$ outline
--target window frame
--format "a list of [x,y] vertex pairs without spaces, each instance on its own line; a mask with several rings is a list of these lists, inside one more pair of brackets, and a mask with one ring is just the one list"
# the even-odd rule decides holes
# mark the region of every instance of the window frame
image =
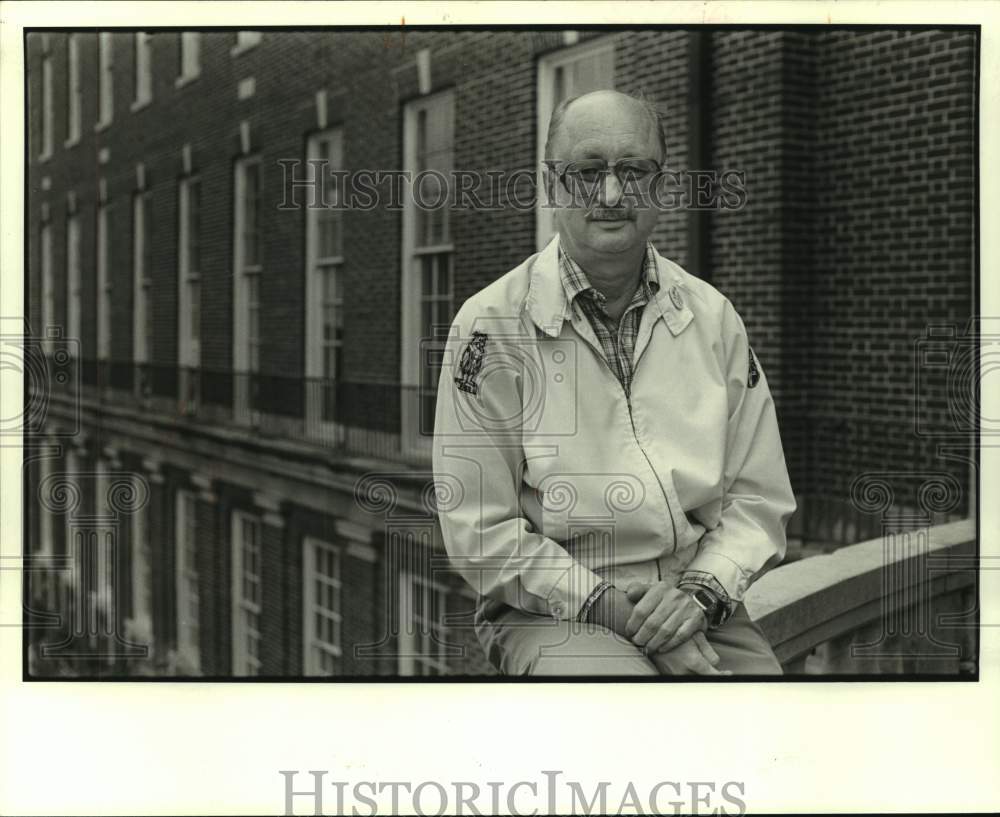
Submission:
[[133,266],[133,361],[137,364],[149,364],[152,359],[154,340],[151,308],[154,282],[152,271],[151,214],[152,193],[147,187],[133,192],[132,198],[133,238],[132,256]]
[[[132,587],[129,626],[131,631],[148,642],[152,640],[153,588],[151,525],[148,502],[135,509],[130,519],[131,561],[131,577]],[[132,474],[135,496],[140,497],[148,494],[148,487],[144,490],[141,484],[143,477],[138,474]]]
[[[399,574],[399,674],[405,676],[433,677],[450,674],[447,635],[448,628],[446,620],[449,599],[457,595],[456,591],[442,582],[409,570],[401,570]],[[427,631],[421,630],[414,611],[414,589],[419,587],[422,599],[423,619],[430,625]],[[434,611],[437,599],[444,602],[437,604],[437,618],[433,621],[427,619],[428,611]],[[427,649],[430,644],[436,647],[433,655]],[[433,668],[439,672],[426,672]],[[438,637],[437,641],[433,638],[436,633]]]
[[[231,623],[233,676],[259,676],[262,665],[260,650],[263,644],[262,632],[263,606],[262,601],[264,573],[262,568],[263,550],[262,536],[263,530],[260,516],[234,508],[231,518],[231,565],[232,617]],[[251,529],[256,531],[255,540],[250,547],[256,549],[257,571],[254,575],[260,598],[256,600],[246,598],[243,593],[245,573],[244,550],[246,542],[242,534],[246,529],[242,523],[247,523]],[[257,617],[257,625],[254,629],[245,624],[244,614]],[[247,641],[252,639],[257,643],[257,655],[251,655],[247,649]]]
[[[446,205],[447,242],[430,245],[420,245],[417,234],[418,224],[417,211],[411,194],[404,199],[402,252],[401,367],[401,440],[404,453],[421,455],[430,450],[432,435],[421,433],[422,402],[428,389],[425,379],[425,367],[422,358],[439,346],[443,349],[446,338],[441,336],[438,343],[423,334],[422,308],[423,304],[422,267],[425,257],[446,258],[448,267],[447,276],[449,294],[445,299],[451,304],[447,311],[449,325],[454,316],[454,240],[451,223],[451,215]],[[453,167],[455,147],[455,92],[452,87],[406,103],[403,112],[403,170],[413,175],[418,172],[418,125],[422,111],[428,120],[427,112],[440,104],[448,106],[451,162]]]
[[44,337],[47,328],[55,325],[55,285],[53,263],[53,232],[51,219],[45,219],[41,221],[39,234],[40,246],[40,270],[42,295],[41,308],[42,337]]
[[[192,490],[178,489],[175,494],[175,520],[174,543],[176,567],[176,625],[177,631],[176,648],[183,667],[195,674],[199,673],[201,664],[200,653],[201,632],[200,621],[201,606],[200,575],[197,564],[188,564],[188,552],[195,554],[197,549],[197,496]],[[192,535],[193,541],[186,539],[188,533]],[[193,612],[193,620],[186,617]]]
[[199,78],[201,74],[201,32],[195,31],[183,31],[179,33],[178,41],[179,73],[175,80],[175,87],[179,88]]
[[[303,673],[308,676],[325,676],[337,674],[333,672],[324,672],[314,653],[314,648],[325,653],[337,663],[343,654],[343,586],[342,571],[343,549],[340,545],[307,535],[303,540],[302,554],[303,620]],[[336,604],[336,609],[318,605],[316,597],[316,581],[332,586]],[[320,550],[325,551],[333,557],[335,576],[330,577],[315,570],[315,553]],[[315,624],[316,614],[329,618],[333,622],[332,629],[336,638],[334,643],[319,638]]]
[[[538,61],[536,75],[536,107],[535,122],[537,138],[536,146],[537,198],[535,210],[535,236],[536,250],[542,250],[555,235],[551,208],[543,208],[545,187],[543,167],[544,151],[551,115],[557,105],[554,98],[553,87],[555,71],[568,65],[599,54],[610,53],[611,63],[611,89],[615,87],[615,75],[617,62],[616,35],[611,34],[559,49],[541,56]],[[575,88],[568,96],[577,95]]]
[[82,89],[80,65],[80,35],[76,33],[69,33],[67,41],[67,135],[64,147],[71,147],[80,141],[82,133]]
[[38,159],[42,162],[46,161],[52,157],[54,149],[54,71],[53,58],[51,52],[47,52],[42,55],[41,78],[41,128],[40,135],[41,147]]
[[112,305],[113,289],[110,271],[109,220],[110,201],[98,202],[96,213],[96,274],[97,302],[96,306],[97,318],[97,360],[102,361],[109,361],[111,356],[112,326]]
[[[344,315],[343,304],[344,296],[343,251],[344,233],[343,210],[333,208],[324,214],[319,207],[311,207],[307,201],[306,216],[306,272],[305,359],[307,427],[325,440],[338,441],[344,430],[336,420],[336,382],[342,378],[342,368],[334,363],[332,375],[326,365],[328,352],[336,360],[344,351]],[[344,168],[344,130],[341,125],[309,134],[306,144],[306,162],[311,179],[317,183],[316,172],[322,172],[326,181],[330,179],[325,170],[317,171],[316,161],[323,158],[336,170]],[[334,255],[321,255],[320,245],[324,219],[330,219],[336,226],[336,234],[339,240]],[[326,338],[326,317],[328,308],[334,315],[330,340]],[[331,301],[327,300],[328,280],[336,294]],[[330,195],[320,195],[315,204],[330,201]],[[324,154],[320,151],[325,143],[328,149]],[[328,397],[333,400],[334,406],[328,406]]]
[[99,56],[98,79],[98,105],[99,117],[94,130],[100,130],[106,128],[113,122],[114,114],[114,41],[112,32],[103,31],[98,33]]
[[151,103],[153,98],[152,35],[147,31],[135,31],[133,37],[133,59],[134,71],[133,76],[134,98],[130,107],[133,112],[145,107]]
[[67,309],[66,328],[67,337],[75,342],[69,345],[70,355],[79,351],[82,328],[82,269],[81,246],[81,217],[78,209],[67,210],[65,237],[65,258]]

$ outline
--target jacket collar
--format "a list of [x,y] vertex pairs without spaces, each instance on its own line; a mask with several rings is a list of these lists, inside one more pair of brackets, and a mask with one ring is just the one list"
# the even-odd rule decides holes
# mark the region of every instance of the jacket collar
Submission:
[[[551,337],[559,337],[563,321],[572,319],[571,305],[563,287],[558,264],[559,239],[557,234],[541,252],[534,258],[529,267],[530,280],[525,307],[532,320],[539,329]],[[665,259],[654,249],[660,286],[653,299],[654,307],[663,319],[674,336],[679,335],[695,317],[688,304],[689,295],[679,268]]]

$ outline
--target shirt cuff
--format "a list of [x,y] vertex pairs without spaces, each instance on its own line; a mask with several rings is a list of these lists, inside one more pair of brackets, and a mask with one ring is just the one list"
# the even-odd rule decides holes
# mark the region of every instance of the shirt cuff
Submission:
[[578,562],[574,562],[572,566],[561,574],[546,598],[546,603],[550,614],[557,619],[578,619],[583,607],[588,599],[597,589],[604,579]]
[[734,612],[737,604],[730,596],[715,576],[706,572],[689,570],[683,572],[678,582],[678,586],[687,585],[697,585],[710,591],[720,600],[724,613],[721,623],[727,622]]

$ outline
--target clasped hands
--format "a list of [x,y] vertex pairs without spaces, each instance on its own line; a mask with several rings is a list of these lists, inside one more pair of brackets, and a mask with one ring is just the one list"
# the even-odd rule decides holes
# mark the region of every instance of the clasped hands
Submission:
[[626,595],[635,607],[625,626],[625,634],[633,643],[642,648],[647,657],[663,674],[731,675],[731,671],[718,669],[719,657],[704,635],[708,627],[705,613],[690,594],[664,582],[646,583],[635,582],[626,587]]

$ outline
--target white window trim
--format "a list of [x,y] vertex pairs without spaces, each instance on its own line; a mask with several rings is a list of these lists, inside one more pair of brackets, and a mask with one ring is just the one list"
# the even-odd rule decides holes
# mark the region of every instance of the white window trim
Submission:
[[108,202],[101,202],[97,208],[97,323],[97,360],[109,360],[111,347],[111,302],[112,294],[109,264],[108,223]]
[[[149,507],[148,503],[134,510],[130,522],[132,603],[131,615],[127,624],[130,633],[145,643],[152,642],[152,585],[146,583],[144,573],[149,572],[148,578],[152,578],[151,567],[148,558],[150,554],[150,544],[145,534],[148,529],[146,524]],[[145,496],[149,492],[140,484],[143,478],[136,473],[132,478],[134,483],[135,496]],[[140,598],[142,602],[141,610],[139,602]]]
[[[429,661],[444,665],[440,675],[450,674],[446,656],[441,655],[447,648],[445,644],[438,644],[438,653],[434,658],[430,658],[421,650],[423,634],[412,619],[413,609],[412,599],[415,589],[422,593],[428,590],[432,603],[423,605],[426,616],[433,608],[433,594],[441,594],[446,600],[453,594],[453,590],[443,583],[407,570],[401,570],[399,574],[399,614],[400,618],[398,631],[400,640],[399,651],[399,674],[405,676],[426,675],[417,671],[418,664],[427,664]],[[443,638],[447,638],[447,623],[439,621],[439,633]],[[447,613],[447,600],[444,609]]]
[[53,70],[53,59],[51,53],[46,53],[42,59],[42,131],[41,135],[42,143],[39,158],[40,163],[46,161],[52,157],[54,148],[54,129]]
[[[335,582],[339,589],[338,600],[342,603],[343,584],[341,571],[342,565],[343,549],[335,544],[308,536],[303,538],[303,550],[302,554],[303,564],[302,578],[303,596],[303,673],[308,676],[321,674],[321,668],[313,662],[312,643],[316,636],[314,623],[315,591],[316,574],[313,567],[314,563],[313,554],[315,548],[323,548],[335,552],[337,571]],[[338,658],[342,656],[342,643],[332,644],[322,642],[322,648],[332,656]],[[342,608],[332,612],[331,616],[338,621],[338,636],[343,637],[343,623]]]
[[[188,591],[186,574],[191,572],[197,585],[199,578],[197,564],[189,568],[185,560],[185,537],[187,529],[185,508],[196,514],[197,510],[197,498],[193,492],[186,490],[178,490],[175,496],[175,531],[174,542],[176,566],[176,603],[177,651],[185,669],[189,669],[194,675],[200,671],[200,621],[195,622],[198,642],[193,644],[185,638],[185,629],[182,622],[182,618],[189,608],[191,599]],[[200,618],[201,599],[200,592],[196,591]]]
[[78,350],[82,327],[82,296],[81,241],[80,214],[76,212],[67,214],[66,225],[66,272],[67,316],[67,337],[75,341],[70,348]]
[[263,32],[255,30],[241,30],[237,32],[237,40],[230,50],[230,56],[235,57],[248,51],[258,46],[262,42]]
[[584,57],[604,52],[611,52],[613,60],[615,55],[615,35],[610,35],[567,47],[541,57],[538,63],[536,83],[536,132],[537,136],[536,149],[537,194],[536,217],[536,249],[541,250],[551,240],[555,233],[550,231],[551,223],[551,211],[543,210],[542,205],[545,188],[542,164],[549,122],[555,106],[552,91],[552,80],[555,69]]
[[[422,337],[420,333],[421,287],[420,270],[415,258],[422,254],[454,252],[454,243],[416,249],[417,220],[412,195],[406,195],[403,209],[401,312],[401,447],[405,453],[421,455],[430,451],[431,437],[419,434],[420,405],[419,394],[421,369],[420,354]],[[451,95],[454,113],[454,91],[450,89],[414,101],[405,105],[403,120],[403,162],[405,171],[414,172],[417,164],[416,135],[418,113],[425,105]],[[452,134],[454,146],[454,128]]]
[[99,131],[107,127],[112,123],[114,115],[114,71],[113,38],[111,32],[99,32],[99,65],[98,74],[99,118],[95,126],[95,131]]
[[150,240],[145,228],[147,223],[145,208],[150,205],[150,194],[148,190],[137,190],[133,195],[133,358],[136,364],[150,363],[152,350],[147,342],[146,327],[147,312],[150,308],[148,287],[152,287],[151,271],[144,269],[144,259],[145,243]]
[[[247,633],[243,632],[242,614],[246,609],[261,618],[263,613],[262,606],[245,599],[242,594],[242,575],[243,569],[242,546],[242,522],[247,521],[256,526],[258,546],[260,551],[259,560],[263,560],[262,527],[260,517],[243,511],[233,510],[231,520],[231,566],[232,620],[231,630],[232,644],[233,676],[251,676],[260,674],[261,662],[258,652],[257,665],[254,669],[247,669],[247,662],[251,659],[245,648],[245,640]],[[263,582],[264,574],[262,569],[259,574],[259,585],[263,595]],[[263,644],[262,634],[258,628],[257,635],[258,648]]]
[[190,191],[192,183],[200,183],[200,179],[196,174],[181,178],[178,185],[178,282],[179,292],[178,315],[178,362],[181,367],[199,368],[200,364],[200,336],[196,341],[193,337],[192,316],[191,312],[192,302],[190,287],[191,281],[201,281],[200,270],[192,272],[189,268],[190,260],[189,244],[190,240]]
[[[308,428],[316,430],[324,439],[337,439],[341,428],[338,422],[326,422],[322,420],[324,414],[323,397],[325,390],[321,382],[324,377],[323,298],[323,275],[332,268],[334,276],[342,276],[343,255],[319,258],[319,212],[317,208],[307,206],[306,217],[307,257],[305,335],[305,374],[308,379],[306,407]],[[335,127],[311,135],[307,141],[307,165],[309,174],[313,173],[313,166],[308,161],[319,158],[317,144],[321,138],[331,138],[334,142],[333,150],[335,169],[342,169],[344,162],[343,127]],[[321,203],[317,196],[316,204]]]
[[40,255],[42,300],[41,305],[41,314],[42,330],[40,334],[44,337],[47,328],[54,325],[55,319],[55,287],[53,266],[52,225],[50,221],[46,221],[41,224],[40,237]]
[[135,97],[130,106],[130,111],[135,112],[147,106],[152,102],[153,94],[153,76],[151,35],[145,31],[137,31],[134,35],[134,79]]
[[[244,191],[247,167],[260,164],[260,154],[253,154],[242,157],[236,161],[234,179],[234,249],[233,253],[234,265],[234,298],[233,367],[235,372],[246,373],[250,372],[248,345],[250,339],[247,310],[249,305],[249,293],[246,279],[250,275],[261,275],[262,265],[259,263],[251,267],[244,264],[243,234],[246,217],[244,209]],[[256,227],[258,231],[262,228],[258,221]]]
[[[201,32],[182,31],[179,39],[180,59],[180,71],[175,80],[175,88],[180,88],[201,76]],[[185,56],[192,53],[195,55],[188,60],[193,64],[193,70],[187,70],[190,66],[186,64]]]
[[68,37],[67,54],[68,66],[67,111],[68,134],[63,146],[68,148],[77,144],[80,140],[82,133],[82,80],[81,82],[79,35],[71,33]]

